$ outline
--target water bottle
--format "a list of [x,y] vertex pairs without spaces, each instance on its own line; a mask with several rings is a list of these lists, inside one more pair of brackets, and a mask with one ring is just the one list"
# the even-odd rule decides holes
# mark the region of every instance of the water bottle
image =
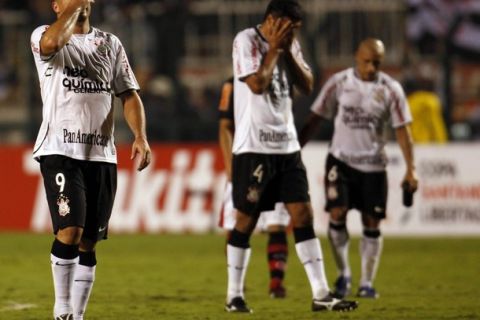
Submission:
[[406,207],[411,207],[413,204],[413,196],[414,192],[412,192],[408,182],[404,181],[402,185],[403,192],[403,196],[402,201],[403,199],[403,205]]

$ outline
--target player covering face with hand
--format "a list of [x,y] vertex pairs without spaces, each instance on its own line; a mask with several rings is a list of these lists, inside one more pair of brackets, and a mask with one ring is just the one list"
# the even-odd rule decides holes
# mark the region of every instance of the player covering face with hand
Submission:
[[293,86],[307,94],[312,91],[313,77],[309,67],[303,59],[302,51],[295,34],[301,25],[302,16],[300,6],[296,0],[272,0],[267,7],[262,25],[241,31],[236,35],[233,46],[234,91],[234,117],[236,126],[233,144],[232,177],[234,207],[237,209],[237,218],[227,246],[228,284],[225,309],[230,312],[251,312],[245,301],[243,289],[244,273],[251,251],[249,241],[251,234],[254,229],[260,212],[271,210],[276,202],[283,202],[291,217],[297,253],[306,271],[313,295],[312,311],[328,310],[347,311],[357,308],[357,302],[336,299],[331,296],[324,272],[323,258],[319,241],[313,230],[313,217],[305,168],[301,160],[300,149],[293,120],[292,107]]
[[113,115],[112,94],[117,95],[122,100],[125,118],[135,137],[132,147],[132,157],[138,160],[138,171],[149,165],[151,154],[145,131],[145,117],[142,103],[137,93],[139,87],[133,74],[121,42],[114,35],[90,26],[89,19],[92,0],[53,0],[52,7],[58,18],[51,26],[41,26],[34,30],[31,37],[31,46],[38,74],[43,104],[43,119],[34,148],[33,157],[39,161],[47,196],[55,237],[51,250],[51,262],[55,294],[54,320],[82,320],[84,315],[95,278],[96,260],[95,248],[98,241],[107,237],[108,225],[116,190],[117,172],[116,164],[117,160],[113,134]]

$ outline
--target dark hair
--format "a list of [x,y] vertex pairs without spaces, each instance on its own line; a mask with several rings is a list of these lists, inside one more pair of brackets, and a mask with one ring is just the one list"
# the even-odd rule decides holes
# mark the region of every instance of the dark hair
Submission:
[[294,0],[271,0],[266,9],[264,16],[264,21],[270,14],[276,17],[287,17],[291,19],[291,20],[295,22],[303,20],[303,11],[298,1]]

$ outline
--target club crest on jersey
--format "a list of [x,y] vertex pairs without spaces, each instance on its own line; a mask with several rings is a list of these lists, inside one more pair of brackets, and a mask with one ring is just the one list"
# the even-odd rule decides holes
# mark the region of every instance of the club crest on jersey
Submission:
[[105,42],[105,39],[103,38],[95,38],[94,41],[94,45],[97,46],[97,49],[100,54],[105,55],[106,55],[108,51],[108,47]]
[[68,197],[62,194],[59,194],[61,195],[57,198],[57,202],[59,215],[63,217],[70,213],[70,206],[68,205],[69,201]]
[[338,192],[336,188],[337,187],[331,186],[330,185],[327,189],[327,196],[329,200],[334,200],[338,198]]
[[98,49],[98,52],[104,55],[106,55],[108,51],[108,47],[104,44],[100,45],[99,44],[97,51]]
[[373,95],[374,100],[378,103],[384,103],[386,99],[384,91],[381,89],[376,89]]
[[249,202],[254,203],[258,202],[260,197],[260,193],[258,188],[254,186],[248,188],[248,192],[246,197]]

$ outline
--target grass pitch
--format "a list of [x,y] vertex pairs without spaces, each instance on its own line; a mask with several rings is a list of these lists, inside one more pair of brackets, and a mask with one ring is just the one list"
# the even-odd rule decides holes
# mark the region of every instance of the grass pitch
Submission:
[[[97,252],[98,263],[96,281],[85,319],[91,320],[182,319],[212,320],[217,319],[363,319],[480,319],[480,302],[478,291],[480,284],[480,238],[423,238],[419,239],[385,238],[384,252],[376,282],[376,287],[381,296],[378,300],[360,300],[359,310],[349,313],[311,313],[310,308],[311,293],[306,277],[297,257],[290,237],[290,253],[286,278],[287,298],[283,300],[272,300],[267,295],[268,275],[265,250],[267,240],[265,235],[255,235],[252,239],[253,252],[247,278],[247,301],[254,310],[252,315],[227,314],[223,309],[226,287],[226,273],[224,251],[224,238],[219,235],[111,235],[110,240],[100,243]],[[49,259],[49,253],[52,236],[47,235],[0,233],[0,320],[26,320],[51,319],[53,296]],[[354,239],[351,245],[351,259],[354,275],[354,291],[359,277],[358,239]],[[326,261],[326,269],[330,284],[336,276],[327,240],[321,239]]]

